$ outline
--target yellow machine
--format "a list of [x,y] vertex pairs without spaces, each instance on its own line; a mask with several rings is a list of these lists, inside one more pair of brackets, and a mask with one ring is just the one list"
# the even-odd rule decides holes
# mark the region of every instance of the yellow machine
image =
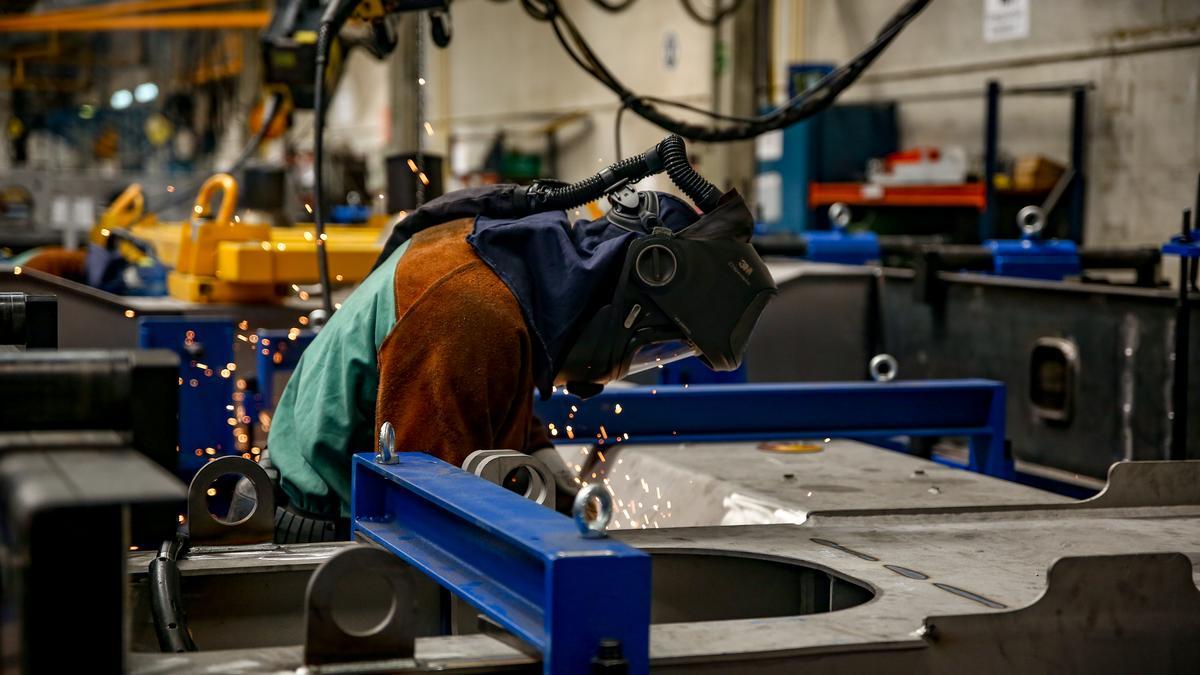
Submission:
[[[140,186],[134,184],[122,194],[102,217],[92,236],[101,242],[113,228],[125,227],[137,238],[152,244],[160,261],[173,269],[167,278],[170,296],[192,302],[235,303],[273,302],[288,293],[292,284],[309,284],[318,282],[315,233],[304,226],[282,227],[245,223],[236,215],[238,184],[229,174],[217,174],[204,183],[199,192],[188,223],[159,223],[153,215],[143,215],[144,199]],[[366,277],[380,250],[381,223],[371,223],[376,226],[327,228],[326,237],[331,277],[338,283],[355,283]],[[212,206],[219,190],[221,198],[214,212]]]

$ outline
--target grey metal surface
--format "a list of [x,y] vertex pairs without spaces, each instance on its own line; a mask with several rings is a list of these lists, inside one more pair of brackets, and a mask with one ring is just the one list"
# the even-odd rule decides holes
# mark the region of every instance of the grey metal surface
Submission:
[[[965,506],[947,513],[936,509],[813,512],[804,524],[650,529],[614,535],[655,554],[729,557],[808,568],[850,584],[827,594],[835,611],[808,613],[773,596],[790,596],[785,578],[740,564],[719,573],[704,573],[704,565],[678,564],[655,577],[692,587],[693,596],[731,597],[731,606],[759,616],[654,624],[651,629],[651,665],[656,672],[940,672],[1193,672],[1200,641],[1200,613],[1194,561],[1200,558],[1200,502],[1193,478],[1200,469],[1194,464],[1130,463],[1111,473],[1108,491],[1085,506],[1071,507],[1062,502]],[[460,636],[417,640],[415,662],[394,666],[416,671],[469,669],[493,662],[503,668],[529,661],[496,639]],[[299,650],[260,649],[180,656],[137,655],[135,673],[152,673],[169,661],[173,672],[211,672],[236,665],[244,672],[278,672],[299,666]],[[875,596],[868,603],[844,603],[845,592],[866,588]]]
[[[946,287],[945,304],[932,305],[914,298],[912,271],[905,269],[822,265],[774,260],[769,261],[781,291],[764,312],[747,348],[746,360],[750,382],[866,379],[868,360],[879,351],[895,355],[904,379],[984,377],[1007,383],[1008,431],[1016,459],[1100,479],[1112,462],[1124,459],[1166,459],[1170,440],[1171,366],[1175,295],[1171,290],[1122,287],[1097,283],[1055,282],[942,272],[938,277]],[[1031,350],[1043,338],[1068,341],[1074,348],[1078,362],[1071,418],[1058,421],[1039,416],[1030,395]],[[1190,352],[1190,417],[1200,416],[1200,349]],[[1190,425],[1188,445],[1200,454],[1200,425]],[[1200,312],[1192,311],[1192,335],[1200,334]]]
[[[888,350],[897,357],[905,378],[985,377],[1004,381],[1008,387],[1008,431],[1016,458],[1100,478],[1112,462],[1127,459],[1166,459],[1169,445],[1175,297],[1172,291],[1113,287],[1096,284],[1005,279],[979,275],[941,273],[947,291],[944,308],[914,300],[910,271],[888,269],[882,286],[885,338]],[[1030,397],[1030,353],[1039,340],[1057,337],[1074,345],[1079,363],[1074,383],[1074,415],[1062,422],[1039,418]],[[1190,357],[1191,409],[1180,414],[1200,416],[1200,353],[1193,349]],[[1188,446],[1200,454],[1200,429],[1190,426]],[[1193,313],[1193,335],[1200,334],[1200,315]]]
[[766,307],[750,338],[746,353],[748,377],[753,382],[859,380],[867,377],[867,362],[877,351],[873,330],[875,313],[871,293],[875,272],[871,268],[770,259],[768,265],[780,292]]
[[[803,439],[793,444],[725,443],[614,446],[596,454],[587,446],[560,446],[560,450],[569,465],[579,466],[585,481],[605,484],[616,503],[612,529],[712,526],[803,522],[813,511],[856,509],[885,509],[1033,503],[1052,504],[1069,502],[1068,498],[850,440]],[[802,451],[778,452],[759,448],[792,447]]]

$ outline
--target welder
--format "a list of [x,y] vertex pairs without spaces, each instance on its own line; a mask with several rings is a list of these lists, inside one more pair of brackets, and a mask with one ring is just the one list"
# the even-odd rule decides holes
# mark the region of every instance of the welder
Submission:
[[[276,514],[278,541],[321,540],[344,537],[350,497],[351,454],[370,450],[383,421],[394,426],[397,450],[426,452],[457,466],[474,450],[500,448],[529,452],[549,466],[563,491],[576,485],[532,410],[533,391],[547,398],[557,385],[584,396],[598,392],[606,382],[696,354],[712,369],[737,369],[750,332],[776,288],[767,269],[749,243],[753,218],[737,192],[722,194],[688,166],[681,139],[674,137],[579,184],[542,183],[474,188],[441,196],[407,217],[394,230],[371,275],[346,300],[306,350],[283,393],[270,428],[268,455],[287,505]],[[631,188],[639,178],[665,170],[701,212],[675,196]],[[564,210],[606,196],[612,207],[599,220],[570,223]]]

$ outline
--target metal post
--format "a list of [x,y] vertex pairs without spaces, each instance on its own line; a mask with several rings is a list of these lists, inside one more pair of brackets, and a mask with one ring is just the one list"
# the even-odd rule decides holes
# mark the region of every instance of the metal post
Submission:
[[1085,153],[1086,135],[1086,101],[1087,91],[1083,86],[1072,90],[1071,160],[1071,164],[1074,174],[1070,187],[1070,195],[1068,205],[1068,237],[1079,244],[1083,244],[1086,189]]
[[[1175,322],[1173,375],[1172,388],[1172,406],[1170,460],[1188,460],[1187,439],[1190,319],[1189,284],[1190,279],[1189,268],[1199,262],[1186,255],[1180,255],[1179,288]],[[1185,209],[1183,215],[1181,238],[1181,243],[1190,244],[1192,237],[1191,209]]]
[[979,232],[981,243],[994,237],[996,233],[995,226],[997,208],[995,189],[995,179],[998,149],[1000,85],[997,81],[992,80],[987,83],[986,100],[983,182],[984,180],[985,206],[980,218]]
[[1008,480],[1017,480],[1014,462],[1007,449],[1006,438],[1006,388],[998,387],[993,390],[988,415],[987,431],[969,436],[969,469],[987,475]]

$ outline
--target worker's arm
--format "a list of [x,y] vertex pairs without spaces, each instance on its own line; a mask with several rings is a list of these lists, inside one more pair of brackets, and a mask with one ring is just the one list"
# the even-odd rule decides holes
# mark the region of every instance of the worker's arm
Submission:
[[379,391],[376,410],[375,429],[386,420],[396,429],[396,450],[428,452],[457,467],[474,450],[499,448],[526,451],[545,444],[544,434],[534,435],[533,390],[530,336],[516,300],[494,273],[480,261],[474,259],[444,276],[401,316],[379,351]]

